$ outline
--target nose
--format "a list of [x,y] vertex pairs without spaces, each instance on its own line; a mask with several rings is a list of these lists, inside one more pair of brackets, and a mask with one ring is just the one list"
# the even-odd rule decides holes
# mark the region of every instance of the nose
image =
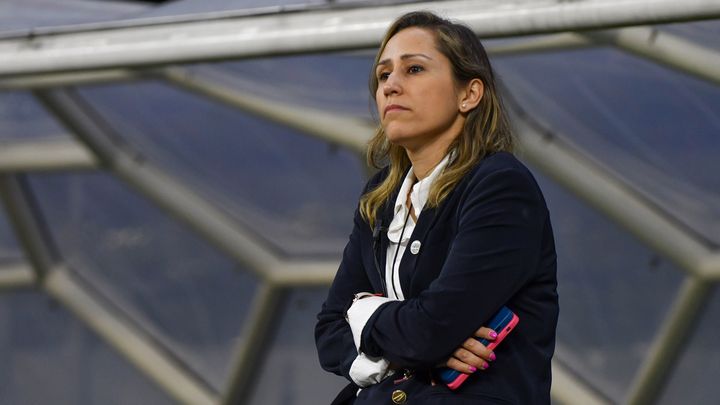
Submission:
[[401,85],[396,77],[396,75],[390,74],[386,80],[383,84],[383,93],[386,97],[395,94],[399,94],[401,91]]

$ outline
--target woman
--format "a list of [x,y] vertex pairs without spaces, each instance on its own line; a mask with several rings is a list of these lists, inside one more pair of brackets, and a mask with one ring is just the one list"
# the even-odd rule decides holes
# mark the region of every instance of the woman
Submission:
[[[554,242],[548,214],[542,194],[529,171],[510,153],[513,143],[485,50],[470,29],[424,11],[402,15],[389,29],[378,52],[370,83],[381,124],[369,145],[368,159],[375,167],[385,166],[368,182],[355,215],[354,226],[340,266],[318,318],[316,340],[321,364],[324,369],[346,377],[351,382],[333,403],[375,404],[550,404],[551,363],[558,312]],[[493,353],[473,337],[494,338],[496,332],[482,327],[504,305],[520,317],[518,326]],[[471,375],[459,389],[453,391],[437,381],[435,371],[440,365]]]

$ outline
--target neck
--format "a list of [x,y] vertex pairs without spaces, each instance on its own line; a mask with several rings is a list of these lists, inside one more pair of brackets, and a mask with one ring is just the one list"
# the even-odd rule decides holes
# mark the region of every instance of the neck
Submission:
[[422,153],[412,153],[408,151],[409,158],[412,163],[412,168],[415,178],[419,181],[427,177],[437,165],[445,156],[446,149],[432,149]]
[[419,181],[427,177],[432,171],[442,160],[445,156],[451,143],[456,137],[439,137],[433,142],[414,148],[405,147],[407,155],[412,164],[412,168],[415,178]]

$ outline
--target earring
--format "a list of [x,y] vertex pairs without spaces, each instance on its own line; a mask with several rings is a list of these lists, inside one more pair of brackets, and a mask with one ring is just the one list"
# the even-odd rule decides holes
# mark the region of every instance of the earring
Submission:
[[466,108],[466,103],[463,103],[462,106],[462,108]]

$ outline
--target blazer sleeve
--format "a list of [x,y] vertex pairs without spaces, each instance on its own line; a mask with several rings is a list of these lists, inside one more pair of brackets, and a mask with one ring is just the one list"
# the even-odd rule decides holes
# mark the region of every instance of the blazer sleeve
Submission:
[[320,363],[323,369],[346,378],[350,381],[357,384],[350,374],[350,370],[358,355],[358,351],[354,342],[351,328],[345,318],[345,311],[350,305],[355,294],[359,292],[373,292],[372,286],[368,278],[362,258],[362,238],[371,237],[368,224],[363,220],[357,209],[354,216],[354,224],[337,273],[329,290],[328,295],[317,318],[315,330],[315,337]]
[[[447,359],[460,344],[491,318],[493,314],[513,296],[535,273],[540,260],[543,230],[547,213],[543,199],[532,176],[523,168],[512,167],[498,169],[488,174],[472,177],[457,208],[458,229],[438,278],[417,297],[406,300],[384,303],[374,312],[363,329],[360,350],[370,356],[381,356],[403,367],[414,368],[431,367]],[[435,254],[430,250],[424,254]]]

